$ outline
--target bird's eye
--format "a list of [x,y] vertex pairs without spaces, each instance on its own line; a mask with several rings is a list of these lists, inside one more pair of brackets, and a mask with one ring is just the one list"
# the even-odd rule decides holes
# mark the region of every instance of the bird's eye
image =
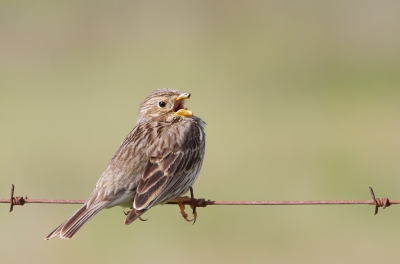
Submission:
[[161,102],[158,102],[159,107],[163,107],[162,108],[166,106],[166,103],[163,101],[159,101]]

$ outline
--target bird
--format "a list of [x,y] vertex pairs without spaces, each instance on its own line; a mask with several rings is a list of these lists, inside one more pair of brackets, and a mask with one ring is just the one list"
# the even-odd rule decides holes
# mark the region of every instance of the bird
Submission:
[[[198,117],[194,116],[193,112],[184,107],[184,101],[190,98],[191,93],[183,93],[173,88],[165,88],[156,90],[146,97],[140,105],[136,125],[123,141],[99,179],[93,191],[81,208],[76,211],[73,215],[48,235],[45,240],[58,236],[65,239],[71,239],[80,230],[83,225],[103,209],[107,209],[116,206],[120,206],[131,209],[126,215],[125,224],[128,225],[137,219],[144,213],[155,205],[164,204],[185,194],[194,184],[202,167],[205,151],[205,122]],[[184,197],[178,203],[183,217],[188,221],[187,216],[184,212],[183,201],[189,197]],[[194,210],[194,221],[197,215]]]

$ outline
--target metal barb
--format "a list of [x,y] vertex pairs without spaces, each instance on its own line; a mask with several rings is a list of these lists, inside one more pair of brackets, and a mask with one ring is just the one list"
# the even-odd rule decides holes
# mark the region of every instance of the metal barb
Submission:
[[12,212],[13,211],[13,207],[14,203],[13,204],[14,196],[14,186],[12,183],[11,188],[10,203],[10,208],[9,212]]
[[26,195],[24,199],[22,196],[20,196],[14,197],[14,190],[15,188],[13,184],[12,183],[11,188],[10,202],[10,208],[9,212],[12,212],[13,210],[13,206],[16,205],[21,205],[21,206],[25,204],[27,202],[24,200],[29,198]]
[[384,209],[387,207],[389,207],[391,204],[389,200],[389,198],[376,198],[373,190],[372,187],[369,187],[370,192],[372,197],[372,199],[375,205],[375,210],[374,214],[375,216],[378,212],[378,208],[381,207]]

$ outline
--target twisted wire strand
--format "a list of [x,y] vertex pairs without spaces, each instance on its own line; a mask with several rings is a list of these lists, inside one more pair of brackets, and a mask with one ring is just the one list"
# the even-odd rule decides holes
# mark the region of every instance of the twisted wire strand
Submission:
[[[381,207],[384,209],[388,207],[393,204],[400,204],[400,200],[389,200],[389,198],[376,198],[373,190],[370,186],[369,189],[371,194],[372,200],[315,200],[293,201],[214,201],[202,199],[196,199],[192,197],[192,199],[188,201],[183,202],[183,204],[191,205],[195,207],[205,207],[211,205],[352,205],[356,204],[361,205],[375,205],[375,216],[378,212],[378,208]],[[11,188],[11,193],[10,198],[6,199],[0,199],[0,203],[10,203],[10,208],[9,212],[13,211],[13,205],[23,205],[27,203],[61,204],[82,204],[86,202],[85,200],[72,200],[68,199],[64,200],[50,199],[28,199],[27,195],[25,198],[21,196],[14,197],[14,186],[12,183]],[[172,200],[166,204],[177,204],[179,201]]]

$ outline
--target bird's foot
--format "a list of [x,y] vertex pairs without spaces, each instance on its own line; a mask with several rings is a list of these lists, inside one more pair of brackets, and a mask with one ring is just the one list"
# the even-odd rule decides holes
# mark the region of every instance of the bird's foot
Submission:
[[126,216],[129,214],[132,209],[131,207],[130,210],[126,211],[125,212],[125,208],[123,208],[123,212],[125,215]]
[[[126,211],[123,210],[124,214],[127,216],[130,212],[132,209],[131,207],[130,210]],[[144,219],[139,216],[138,218],[142,221],[147,221],[148,219],[149,218],[145,219]]]
[[[188,219],[188,216],[185,211],[185,204],[182,203],[185,202],[189,202],[193,200],[190,197],[186,196],[183,197],[180,197],[174,200],[177,202],[177,203],[180,209],[180,213],[181,213],[183,218],[188,222],[189,222],[195,221],[195,217],[194,219]],[[193,216],[196,217],[197,215],[197,214]]]
[[[193,189],[194,188],[190,187],[190,193],[191,197],[186,196],[175,199],[175,201],[177,201],[179,208],[180,206],[181,213],[184,219],[188,222],[193,222],[193,225],[196,221],[197,217],[196,206],[197,202],[193,194]],[[189,221],[188,216],[185,212],[185,206],[183,202],[191,202],[190,205],[193,211],[192,212],[194,218],[190,220]]]

